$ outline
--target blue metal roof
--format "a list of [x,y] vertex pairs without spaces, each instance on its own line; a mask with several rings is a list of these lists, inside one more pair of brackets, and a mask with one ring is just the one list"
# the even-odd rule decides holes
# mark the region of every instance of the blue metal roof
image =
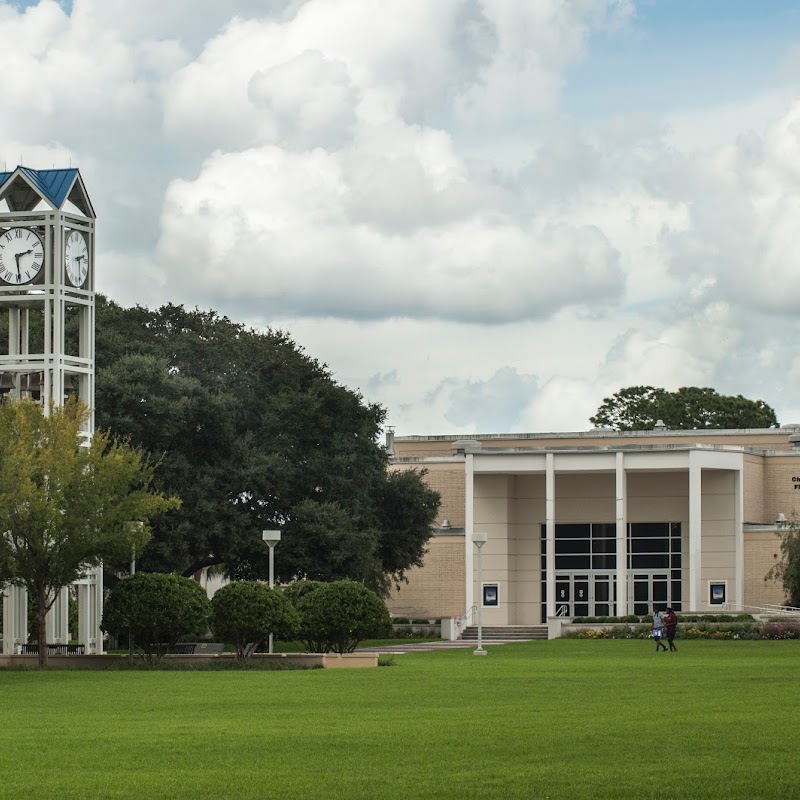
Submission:
[[74,168],[67,169],[35,170],[25,167],[19,167],[19,171],[27,177],[52,204],[56,208],[61,208],[78,174],[78,170]]
[[77,181],[79,183],[78,194],[73,200],[80,206],[86,205],[84,212],[93,217],[91,204],[86,194],[77,168],[36,170],[26,167],[18,166],[16,170],[9,172],[0,172],[0,194],[9,179],[18,172],[55,208],[61,208]]

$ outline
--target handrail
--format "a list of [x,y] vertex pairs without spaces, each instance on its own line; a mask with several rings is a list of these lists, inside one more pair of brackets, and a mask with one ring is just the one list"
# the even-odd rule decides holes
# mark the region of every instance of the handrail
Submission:
[[468,626],[469,622],[477,611],[477,605],[473,605],[467,609],[464,615],[456,619],[457,629],[459,633]]
[[800,616],[800,608],[791,606],[785,606],[777,604],[767,604],[764,606],[753,606],[727,602],[722,607],[723,610],[728,610],[744,612],[751,612],[781,616],[787,616],[791,617]]
[[558,617],[565,617],[569,616],[569,604],[562,604],[557,608],[556,615]]
[[477,605],[472,605],[465,613],[463,617],[458,621],[466,623],[473,617],[477,611]]

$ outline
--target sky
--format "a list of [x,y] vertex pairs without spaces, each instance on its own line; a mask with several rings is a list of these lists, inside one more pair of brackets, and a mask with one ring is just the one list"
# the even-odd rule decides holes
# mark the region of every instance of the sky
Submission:
[[284,330],[310,355],[327,365],[336,380],[384,407],[398,435],[584,431],[603,399],[626,386],[707,386],[772,404],[781,423],[800,423],[800,328],[794,290],[800,240],[800,8],[796,0],[319,0],[98,0],[0,2],[0,167],[79,167],[97,214],[96,289],[124,306],[175,304],[211,309],[254,328]]

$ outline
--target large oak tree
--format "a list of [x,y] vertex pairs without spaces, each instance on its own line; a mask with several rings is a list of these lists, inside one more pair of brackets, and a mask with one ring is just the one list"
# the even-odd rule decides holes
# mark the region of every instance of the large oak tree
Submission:
[[301,350],[283,331],[253,331],[211,311],[191,310],[170,304],[155,310],[139,307],[126,309],[99,296],[97,303],[97,375],[96,402],[98,422],[161,458],[155,478],[160,490],[181,497],[182,507],[161,517],[154,525],[153,538],[138,562],[144,569],[192,574],[206,566],[222,566],[231,577],[247,579],[267,577],[267,550],[259,536],[262,529],[281,527],[285,533],[275,557],[279,579],[312,578],[322,580],[354,578],[381,589],[422,560],[440,499],[424,482],[422,474],[411,471],[400,477],[387,472],[388,456],[378,441],[386,411],[335,381],[327,368]]

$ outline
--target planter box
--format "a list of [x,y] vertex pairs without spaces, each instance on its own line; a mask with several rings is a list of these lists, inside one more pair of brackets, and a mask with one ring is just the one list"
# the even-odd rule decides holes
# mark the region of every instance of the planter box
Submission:
[[[374,653],[332,654],[286,653],[284,654],[253,654],[250,658],[278,660],[282,663],[302,667],[321,667],[327,669],[378,667],[378,654]],[[48,661],[49,666],[82,669],[100,669],[115,661],[127,661],[128,655],[75,655],[73,656],[49,656]],[[38,655],[0,655],[0,667],[21,667],[34,668],[38,667]],[[233,659],[236,655],[229,653],[224,654],[194,655],[166,655],[165,659],[187,663],[202,663],[212,659]]]

